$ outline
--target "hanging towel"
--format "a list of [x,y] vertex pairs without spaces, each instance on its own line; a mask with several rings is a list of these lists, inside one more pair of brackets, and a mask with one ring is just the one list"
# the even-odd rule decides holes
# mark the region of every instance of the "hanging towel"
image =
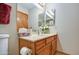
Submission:
[[0,3],[0,24],[9,24],[10,20],[10,16],[11,6],[8,5],[3,3]]

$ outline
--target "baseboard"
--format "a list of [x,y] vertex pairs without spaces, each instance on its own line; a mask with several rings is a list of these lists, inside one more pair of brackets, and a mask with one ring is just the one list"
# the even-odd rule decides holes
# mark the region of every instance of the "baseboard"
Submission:
[[70,54],[60,51],[57,50],[57,52],[62,53],[66,55],[70,55]]

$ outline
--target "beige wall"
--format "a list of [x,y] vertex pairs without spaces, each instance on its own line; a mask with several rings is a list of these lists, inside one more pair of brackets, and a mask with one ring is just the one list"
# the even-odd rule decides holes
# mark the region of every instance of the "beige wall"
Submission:
[[51,4],[50,3],[49,8],[55,8],[56,10],[56,20],[55,18],[56,22],[56,26],[58,33],[59,37],[58,44],[58,50],[61,51],[62,51],[69,54],[78,54],[79,56],[79,3],[54,3],[56,4]]
[[16,29],[16,4],[11,3],[13,4],[9,3],[6,3],[12,7],[10,20],[10,24],[6,25],[1,25],[0,23],[0,33],[9,33],[10,37],[9,40],[9,54],[12,54],[10,55],[14,54],[18,54],[18,42]]

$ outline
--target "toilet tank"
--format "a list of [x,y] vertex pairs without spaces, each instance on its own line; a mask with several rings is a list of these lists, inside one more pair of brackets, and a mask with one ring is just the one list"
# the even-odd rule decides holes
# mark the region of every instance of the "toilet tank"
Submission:
[[0,33],[0,55],[8,55],[8,44],[9,34],[4,34]]

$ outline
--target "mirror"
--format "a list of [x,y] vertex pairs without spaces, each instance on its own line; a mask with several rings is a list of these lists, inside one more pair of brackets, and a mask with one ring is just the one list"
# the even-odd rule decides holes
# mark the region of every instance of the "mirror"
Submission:
[[39,16],[38,26],[40,27],[40,28],[43,34],[44,33],[45,34],[46,33],[47,34],[51,32],[50,30],[50,26],[51,27],[55,26],[55,9],[48,9],[47,6],[48,4],[47,3],[42,5],[38,4],[45,10],[37,16]]
[[[47,6],[49,5],[46,3],[20,3],[16,6],[18,7],[17,10],[18,11],[19,11],[27,15],[28,16],[26,20],[28,21],[24,21],[27,23],[27,29],[31,28],[33,32],[34,31],[38,33],[45,34],[51,33],[50,32],[50,27],[54,26],[55,24],[55,10],[53,9],[49,9]],[[21,16],[20,20],[22,18]],[[23,24],[24,28],[26,25],[24,26]],[[17,20],[19,20],[18,18]],[[25,20],[25,19],[24,18],[24,20]],[[24,22],[23,21],[23,23],[24,23]]]
[[46,24],[49,26],[54,26],[55,24],[55,9],[54,11],[48,10],[48,13],[46,15]]
[[[55,24],[55,13],[54,11],[52,16],[49,12],[49,10],[47,14],[45,13],[46,14],[42,13],[38,15],[39,17],[39,26],[43,25],[41,24],[44,23],[44,20],[49,27],[50,26],[54,26]],[[43,15],[46,15],[46,17],[45,21],[44,19],[45,16]]]
[[[24,23],[27,23],[27,29],[29,29],[30,28],[32,31],[38,32],[38,28],[40,27],[38,26],[38,16],[40,13],[42,13],[43,10],[41,7],[38,7],[38,4],[35,4],[35,3],[20,3],[17,5],[17,11],[19,11],[22,12],[22,14],[26,14],[28,16],[25,22],[23,22],[23,19],[24,17],[22,17],[22,15],[20,16],[19,19],[18,19],[18,17],[17,17],[17,20],[19,20],[19,21],[22,20],[21,23],[24,24],[23,26],[20,26],[20,27],[24,27],[25,28],[26,25]],[[21,18],[23,18],[21,19]],[[18,15],[17,15],[18,16]],[[25,19],[24,19],[25,20]],[[25,26],[24,26],[25,25]]]

